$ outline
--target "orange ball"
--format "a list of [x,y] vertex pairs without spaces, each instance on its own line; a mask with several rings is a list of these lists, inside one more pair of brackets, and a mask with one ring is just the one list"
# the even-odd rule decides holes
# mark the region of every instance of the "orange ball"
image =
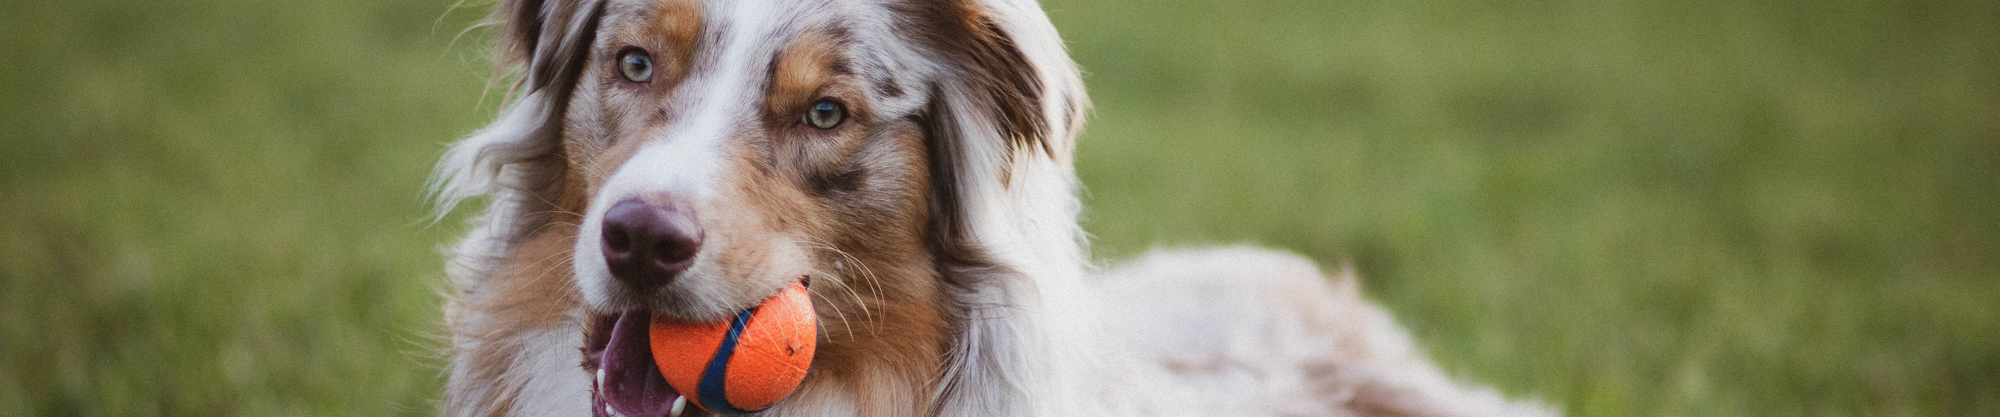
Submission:
[[787,396],[801,383],[813,357],[817,336],[817,318],[803,284],[795,282],[760,305],[724,321],[703,323],[684,322],[657,316],[650,323],[651,348],[655,361],[669,385],[696,405],[713,412],[728,414],[744,414],[763,410]]

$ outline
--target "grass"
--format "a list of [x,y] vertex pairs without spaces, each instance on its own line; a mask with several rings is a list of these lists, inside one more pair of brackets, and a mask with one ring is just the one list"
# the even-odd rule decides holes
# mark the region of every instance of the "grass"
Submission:
[[[1515,394],[1540,396],[1576,415],[2000,415],[2000,182],[2000,5],[1991,2],[1334,0],[1156,1],[1049,0],[1045,3],[1088,75],[1098,111],[1080,147],[1079,171],[1089,186],[1087,227],[1106,259],[1135,254],[1154,246],[1254,242],[1360,268],[1371,296],[1387,304],[1449,370]],[[442,146],[491,117],[481,32],[453,41],[481,11],[449,11],[450,2],[20,1],[0,5],[0,164],[0,415],[421,415],[435,413],[439,258],[433,250],[458,228],[424,226],[421,183]]]

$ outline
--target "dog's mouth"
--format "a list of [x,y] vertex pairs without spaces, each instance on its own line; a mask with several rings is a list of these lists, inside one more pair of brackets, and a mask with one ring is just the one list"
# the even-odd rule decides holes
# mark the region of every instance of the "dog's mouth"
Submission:
[[682,395],[669,386],[655,361],[651,348],[649,329],[653,313],[649,310],[634,310],[621,313],[594,316],[585,348],[586,369],[595,369],[592,393],[593,415],[601,417],[617,416],[636,417],[678,416],[686,405]]

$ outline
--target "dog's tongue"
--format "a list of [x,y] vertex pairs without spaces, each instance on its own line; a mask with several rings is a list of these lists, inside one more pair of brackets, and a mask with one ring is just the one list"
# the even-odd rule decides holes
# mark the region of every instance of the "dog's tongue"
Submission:
[[[603,402],[618,414],[631,417],[666,416],[679,396],[666,382],[654,360],[650,345],[649,331],[651,316],[649,311],[640,310],[621,314],[614,324],[600,363],[599,394]],[[598,409],[593,413],[601,413],[606,410]]]

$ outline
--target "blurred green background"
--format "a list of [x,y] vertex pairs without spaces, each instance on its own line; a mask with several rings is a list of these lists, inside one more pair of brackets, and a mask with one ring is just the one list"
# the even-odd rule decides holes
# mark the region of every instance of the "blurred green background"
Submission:
[[[1098,109],[1079,151],[1098,255],[1118,259],[1162,245],[1256,242],[1359,267],[1370,295],[1388,305],[1452,373],[1558,405],[1574,415],[2000,415],[2000,1],[1437,0],[1046,0],[1087,75]],[[422,183],[443,145],[491,118],[499,92],[487,93],[486,30],[461,35],[486,6],[424,1],[10,0],[0,7],[0,415],[427,415],[439,390],[439,245],[461,231],[454,223],[426,227]]]

